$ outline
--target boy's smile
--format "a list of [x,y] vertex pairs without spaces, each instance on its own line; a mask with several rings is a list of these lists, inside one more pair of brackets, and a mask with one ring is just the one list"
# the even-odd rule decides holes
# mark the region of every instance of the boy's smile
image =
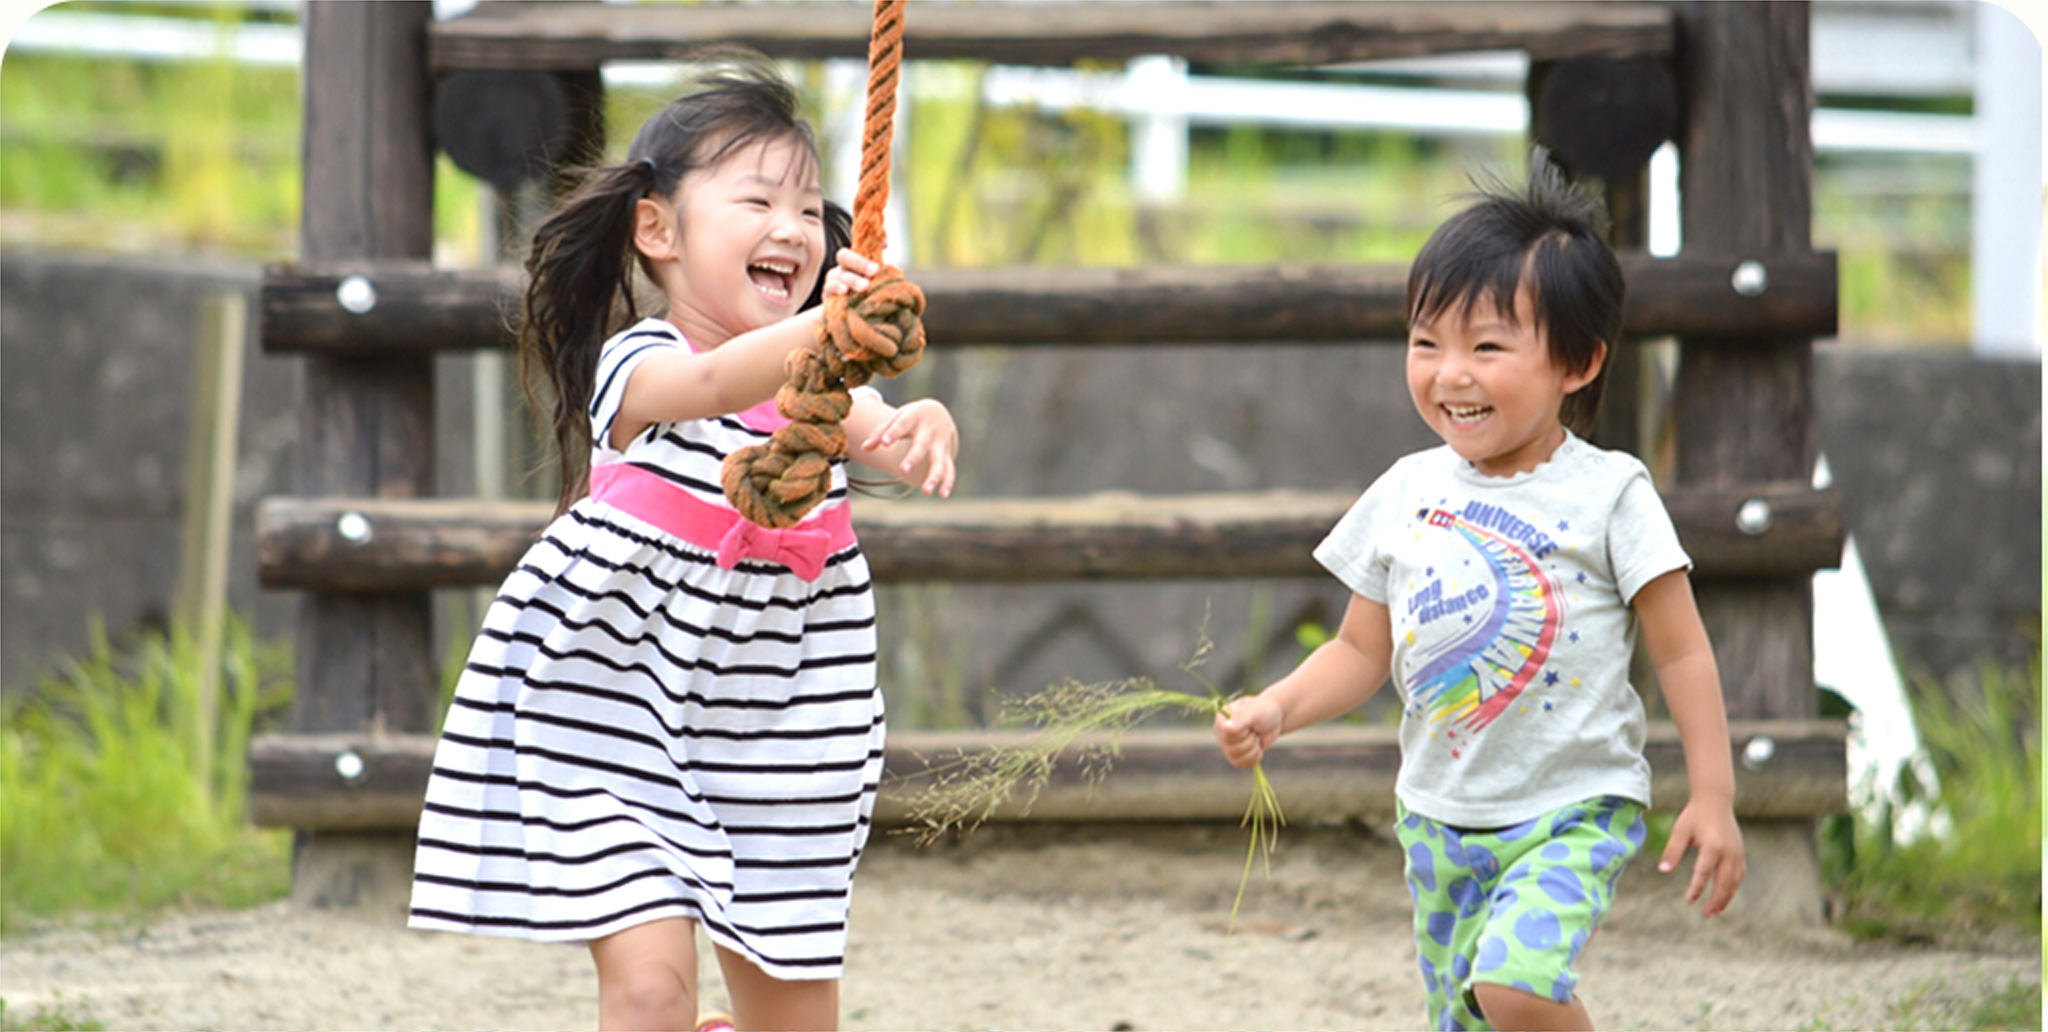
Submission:
[[1558,413],[1565,396],[1585,386],[1597,375],[1602,361],[1579,373],[1567,373],[1552,362],[1546,332],[1537,324],[1532,296],[1525,287],[1517,292],[1512,320],[1506,317],[1483,295],[1467,310],[1456,302],[1432,319],[1419,319],[1411,328],[1406,369],[1411,396],[1421,417],[1453,450],[1486,476],[1504,476],[1530,471],[1548,459],[1566,435]]

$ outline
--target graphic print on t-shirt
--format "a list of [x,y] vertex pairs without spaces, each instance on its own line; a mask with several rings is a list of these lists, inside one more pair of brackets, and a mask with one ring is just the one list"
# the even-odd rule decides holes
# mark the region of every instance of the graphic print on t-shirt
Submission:
[[1549,657],[1564,612],[1559,586],[1539,568],[1538,561],[1559,547],[1547,534],[1501,507],[1475,501],[1454,512],[1449,507],[1423,508],[1415,513],[1426,534],[1447,534],[1470,550],[1482,575],[1479,583],[1448,588],[1437,578],[1407,599],[1409,621],[1418,631],[1413,672],[1407,677],[1412,705],[1427,713],[1432,724],[1455,723],[1474,732],[1487,726],[1534,680]]

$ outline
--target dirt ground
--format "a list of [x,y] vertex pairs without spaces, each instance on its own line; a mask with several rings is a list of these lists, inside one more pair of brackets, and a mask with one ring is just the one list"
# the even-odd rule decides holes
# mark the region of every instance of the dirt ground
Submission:
[[[1269,876],[1255,875],[1234,936],[1224,927],[1244,857],[1235,827],[1100,831],[1062,836],[989,827],[960,843],[920,850],[904,838],[879,835],[860,871],[843,1005],[846,1029],[1307,1029],[1420,1028],[1424,1017],[1397,851],[1384,840],[1346,828],[1287,830]],[[407,931],[388,920],[297,910],[281,902],[243,912],[174,914],[141,927],[38,929],[0,942],[0,993],[12,1022],[46,1009],[113,1029],[563,1029],[592,1027],[596,980],[582,948]],[[1833,930],[1771,931],[1726,918],[1707,923],[1679,903],[1682,886],[1639,861],[1582,966],[1584,996],[1601,1027],[1623,1029],[1954,1028],[1983,996],[2041,980],[2039,939],[1971,950],[1855,943]],[[707,1003],[724,999],[713,964],[706,963]]]

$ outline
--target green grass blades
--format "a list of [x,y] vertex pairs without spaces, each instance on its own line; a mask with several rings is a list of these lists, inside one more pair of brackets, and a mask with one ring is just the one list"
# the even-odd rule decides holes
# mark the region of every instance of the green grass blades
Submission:
[[176,903],[242,905],[276,897],[288,888],[288,835],[254,830],[244,823],[247,743],[260,714],[276,710],[290,697],[283,652],[258,647],[242,624],[231,620],[223,653],[214,757],[204,764],[193,746],[200,705],[198,648],[183,631],[152,637],[120,655],[96,626],[91,651],[0,712],[0,783],[5,785],[6,805],[0,808],[0,930],[11,930],[21,919],[77,911],[132,913]]
[[1013,799],[1021,799],[1020,809],[1025,812],[1050,780],[1057,760],[1064,754],[1074,754],[1091,785],[1106,775],[1117,755],[1122,735],[1146,714],[1163,711],[1213,713],[1211,700],[1158,688],[1147,679],[1137,678],[1102,683],[1061,682],[1030,696],[1005,701],[998,722],[1037,728],[1022,744],[961,754],[927,768],[920,775],[931,782],[908,797],[906,805],[920,844],[928,844],[951,833],[972,831]]
[[[1020,800],[1019,813],[1026,812],[1048,783],[1062,754],[1073,756],[1088,784],[1098,784],[1112,768],[1124,734],[1145,716],[1166,711],[1213,717],[1231,701],[1217,691],[1201,696],[1162,689],[1144,677],[1089,684],[1067,681],[1004,705],[1003,723],[1032,725],[1036,730],[1021,744],[960,753],[917,774],[931,782],[908,797],[905,804],[919,843],[927,845],[948,835],[972,831],[1013,800]],[[1229,929],[1233,932],[1253,868],[1263,855],[1269,872],[1272,852],[1284,819],[1277,793],[1261,764],[1252,769],[1253,791],[1241,824],[1250,832],[1245,866],[1231,911]]]
[[1261,763],[1253,766],[1253,792],[1241,824],[1250,831],[1246,860],[1227,928],[1227,934],[1233,933],[1255,862],[1263,852],[1265,870],[1269,877],[1272,852],[1277,843],[1279,828],[1286,822],[1277,795]]
[[1910,801],[1924,804],[1933,815],[1926,833],[1905,842],[1895,836],[1890,811],[1856,815],[1851,834],[1836,836],[1832,849],[1850,856],[1833,860],[1848,907],[1847,926],[1863,935],[1941,936],[2011,929],[2038,936],[2042,899],[2041,683],[2038,653],[2026,671],[2008,670],[1986,664],[1968,682],[1943,686],[1923,679],[1911,691],[1915,722],[1938,786],[1931,791],[1908,777],[1900,782]]

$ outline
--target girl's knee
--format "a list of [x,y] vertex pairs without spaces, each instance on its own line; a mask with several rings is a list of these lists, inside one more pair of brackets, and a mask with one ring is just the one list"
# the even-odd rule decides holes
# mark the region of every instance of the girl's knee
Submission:
[[696,1019],[696,1002],[687,980],[670,966],[649,964],[625,966],[601,980],[600,999],[605,1027],[685,1028],[693,1026]]

